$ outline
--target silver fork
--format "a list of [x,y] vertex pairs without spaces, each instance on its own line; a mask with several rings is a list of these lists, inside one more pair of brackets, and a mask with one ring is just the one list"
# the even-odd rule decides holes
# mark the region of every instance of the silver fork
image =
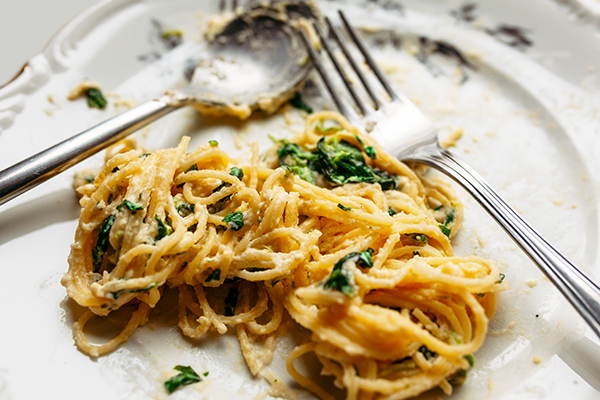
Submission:
[[351,39],[389,97],[389,100],[376,95],[372,85],[360,69],[338,29],[334,27],[326,16],[325,23],[329,33],[360,80],[369,100],[361,98],[334,54],[332,47],[318,23],[313,24],[319,36],[324,49],[356,105],[356,109],[347,106],[339,95],[343,89],[337,87],[324,64],[325,56],[313,48],[305,32],[301,35],[316,68],[339,111],[346,116],[351,123],[371,133],[384,149],[404,161],[421,163],[434,168],[449,176],[466,189],[502,227],[521,248],[539,267],[582,316],[596,334],[600,337],[600,288],[576,267],[533,228],[474,170],[452,153],[439,145],[436,130],[431,121],[407,98],[393,90],[367,50],[357,32],[348,22],[343,12],[339,11],[342,23]]

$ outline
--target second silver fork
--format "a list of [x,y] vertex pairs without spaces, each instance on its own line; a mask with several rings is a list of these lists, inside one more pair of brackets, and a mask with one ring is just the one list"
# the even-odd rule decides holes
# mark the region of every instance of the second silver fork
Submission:
[[358,77],[369,100],[361,97],[336,57],[329,41],[317,22],[313,24],[320,38],[322,46],[354,102],[356,109],[347,105],[339,94],[345,89],[335,82],[324,63],[324,55],[312,46],[306,34],[302,31],[302,37],[316,68],[339,111],[353,124],[370,133],[386,151],[404,161],[421,163],[436,169],[452,178],[470,193],[539,267],[581,315],[595,333],[600,337],[600,288],[525,221],[482,177],[457,156],[439,145],[436,130],[432,122],[406,97],[395,92],[367,50],[357,32],[349,23],[343,12],[339,11],[341,21],[351,40],[361,53],[365,61],[387,94],[389,99],[378,97],[369,81],[352,55],[341,34],[326,16],[325,21],[329,33]]

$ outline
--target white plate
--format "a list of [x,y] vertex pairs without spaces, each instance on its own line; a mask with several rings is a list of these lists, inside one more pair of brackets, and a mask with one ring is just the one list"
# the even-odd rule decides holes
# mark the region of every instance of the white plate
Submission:
[[[592,277],[599,276],[598,241],[598,216],[600,153],[598,106],[600,102],[595,85],[600,66],[599,37],[596,27],[573,13],[572,7],[544,0],[479,1],[474,22],[459,22],[449,13],[463,4],[456,1],[409,1],[398,8],[393,1],[350,2],[344,6],[355,25],[384,30],[369,36],[382,46],[373,51],[399,89],[413,99],[439,126],[442,137],[457,127],[465,131],[454,150],[488,179],[544,235]],[[251,399],[268,388],[264,380],[252,379],[247,372],[234,335],[214,336],[200,342],[184,339],[170,316],[155,318],[115,352],[94,361],[77,351],[71,336],[71,323],[83,311],[67,299],[59,280],[67,268],[66,259],[76,226],[78,204],[70,187],[72,172],[66,172],[0,208],[0,297],[2,325],[0,332],[0,399],[29,399],[38,397],[104,399],[167,398],[162,383],[178,363],[211,373],[204,382],[186,387],[168,398],[231,398]],[[183,29],[185,40],[197,40],[208,17],[216,11],[218,1],[181,0],[117,0],[103,2],[75,19],[56,35],[43,53],[33,58],[22,75],[0,90],[0,169],[99,122],[119,111],[112,105],[105,111],[88,109],[84,101],[68,102],[65,95],[85,77],[98,82],[107,90],[138,103],[159,95],[164,89],[182,82],[173,57],[180,48],[169,54],[153,33],[150,20],[156,17],[165,27]],[[491,324],[491,333],[476,357],[476,365],[465,385],[454,392],[453,399],[527,399],[598,398],[600,359],[597,341],[570,306],[492,220],[463,192],[466,214],[465,226],[455,241],[457,254],[474,254],[498,260],[512,288],[499,296],[498,311]],[[244,153],[234,143],[258,140],[263,150],[269,143],[265,131],[281,137],[291,128],[280,117],[253,117],[248,124],[229,120],[205,120],[190,110],[181,110],[136,135],[146,148],[174,146],[183,134],[192,136],[192,147],[213,138],[236,154]],[[459,85],[454,64],[441,56],[432,56],[428,68],[412,54],[418,36],[453,43],[478,69],[466,71],[470,79]],[[502,24],[521,25],[534,45],[523,49],[511,48],[485,32]],[[284,381],[289,381],[279,355],[270,368]],[[81,164],[81,169],[102,164],[101,154]],[[326,99],[306,97],[316,109],[327,106]],[[330,15],[341,2],[318,2]],[[149,64],[138,56],[160,53],[162,59]],[[296,388],[298,398],[312,398],[307,392]],[[280,352],[289,351],[290,341],[283,341]],[[584,2],[576,12],[586,13]],[[163,310],[173,304],[166,299]]]

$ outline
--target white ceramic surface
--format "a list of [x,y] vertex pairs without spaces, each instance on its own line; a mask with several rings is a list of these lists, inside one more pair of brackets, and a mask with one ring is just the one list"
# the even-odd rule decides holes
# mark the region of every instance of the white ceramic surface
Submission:
[[[581,268],[596,279],[600,274],[598,255],[598,217],[600,150],[598,113],[600,104],[596,83],[600,66],[599,37],[594,20],[575,15],[572,6],[545,0],[478,1],[473,22],[457,21],[450,13],[464,4],[458,1],[406,0],[400,8],[394,1],[343,2],[350,19],[367,30],[370,42],[379,44],[374,52],[396,87],[416,102],[438,125],[442,137],[458,127],[465,131],[455,150],[508,199],[538,229]],[[67,268],[66,259],[76,226],[79,206],[70,187],[73,171],[68,171],[0,208],[0,298],[2,322],[0,333],[0,399],[62,398],[113,399],[173,398],[252,399],[269,388],[264,380],[249,377],[233,334],[194,342],[182,337],[169,310],[175,304],[167,295],[157,316],[116,351],[95,361],[77,351],[71,336],[71,323],[83,311],[67,299],[59,280]],[[174,60],[184,46],[169,53],[153,33],[150,18],[156,18],[166,27],[183,29],[185,40],[199,40],[208,17],[217,10],[217,1],[181,0],[108,0],[80,15],[54,37],[44,53],[33,58],[22,75],[0,91],[0,169],[117,113],[116,99],[140,102],[160,95],[165,89],[183,83]],[[597,343],[578,316],[534,266],[480,208],[463,192],[466,213],[464,228],[455,241],[457,254],[474,254],[498,260],[512,287],[500,296],[489,338],[476,356],[476,365],[465,385],[454,393],[451,399],[600,399],[600,357]],[[231,120],[207,120],[186,109],[176,112],[136,135],[140,143],[150,149],[175,145],[183,134],[192,136],[192,147],[216,138],[223,147],[243,157],[250,142],[256,140],[264,151],[270,143],[265,133],[280,137],[301,126],[300,115],[292,110],[295,126],[289,127],[280,114],[273,117],[254,116],[247,124]],[[420,35],[454,44],[477,68],[464,70],[469,78],[461,84],[456,62],[437,55],[430,57],[428,67],[414,56]],[[121,97],[110,97],[111,106],[103,111],[88,109],[84,101],[67,102],[66,94],[84,78],[90,78]],[[206,380],[168,396],[161,385],[176,364],[193,365],[197,370],[211,372]],[[485,32],[502,24],[520,25],[534,46],[516,49]],[[306,92],[306,100],[316,109],[330,106],[326,97],[313,90]],[[285,373],[282,355],[277,355],[270,370],[294,387]],[[101,166],[103,156],[99,154],[75,169]],[[330,15],[342,2],[318,2]],[[280,354],[288,352],[294,340],[290,337],[280,344]],[[297,388],[297,398],[312,398],[307,392]],[[162,57],[151,63],[146,60],[154,52]],[[587,15],[583,4],[576,11]]]

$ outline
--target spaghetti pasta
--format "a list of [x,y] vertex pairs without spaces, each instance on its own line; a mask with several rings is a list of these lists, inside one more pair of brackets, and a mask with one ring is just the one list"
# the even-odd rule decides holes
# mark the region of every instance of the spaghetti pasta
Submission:
[[[361,134],[338,113],[325,112],[309,115],[303,135],[294,141],[281,141],[259,162],[257,146],[253,146],[252,164],[240,168],[214,141],[186,154],[189,139],[184,137],[178,147],[145,154],[127,147],[111,156],[92,182],[79,187],[82,211],[69,258],[69,269],[62,281],[70,298],[89,309],[74,326],[74,339],[81,350],[95,357],[113,350],[144,322],[160,299],[166,285],[179,291],[179,327],[185,336],[200,337],[212,328],[222,333],[235,324],[243,355],[252,374],[257,375],[271,360],[279,327],[288,314],[295,322],[311,332],[311,339],[288,354],[287,371],[303,386],[325,400],[333,398],[325,390],[295,369],[294,361],[312,351],[323,364],[322,374],[333,375],[335,385],[346,390],[346,399],[404,399],[438,386],[446,393],[463,380],[486,335],[488,322],[495,310],[495,293],[508,287],[495,263],[478,257],[454,257],[450,239],[459,230],[463,215],[461,203],[447,183],[421,175],[384,151],[371,137]],[[82,329],[93,315],[104,316],[128,303],[139,306],[120,336],[99,347],[88,342]]]

